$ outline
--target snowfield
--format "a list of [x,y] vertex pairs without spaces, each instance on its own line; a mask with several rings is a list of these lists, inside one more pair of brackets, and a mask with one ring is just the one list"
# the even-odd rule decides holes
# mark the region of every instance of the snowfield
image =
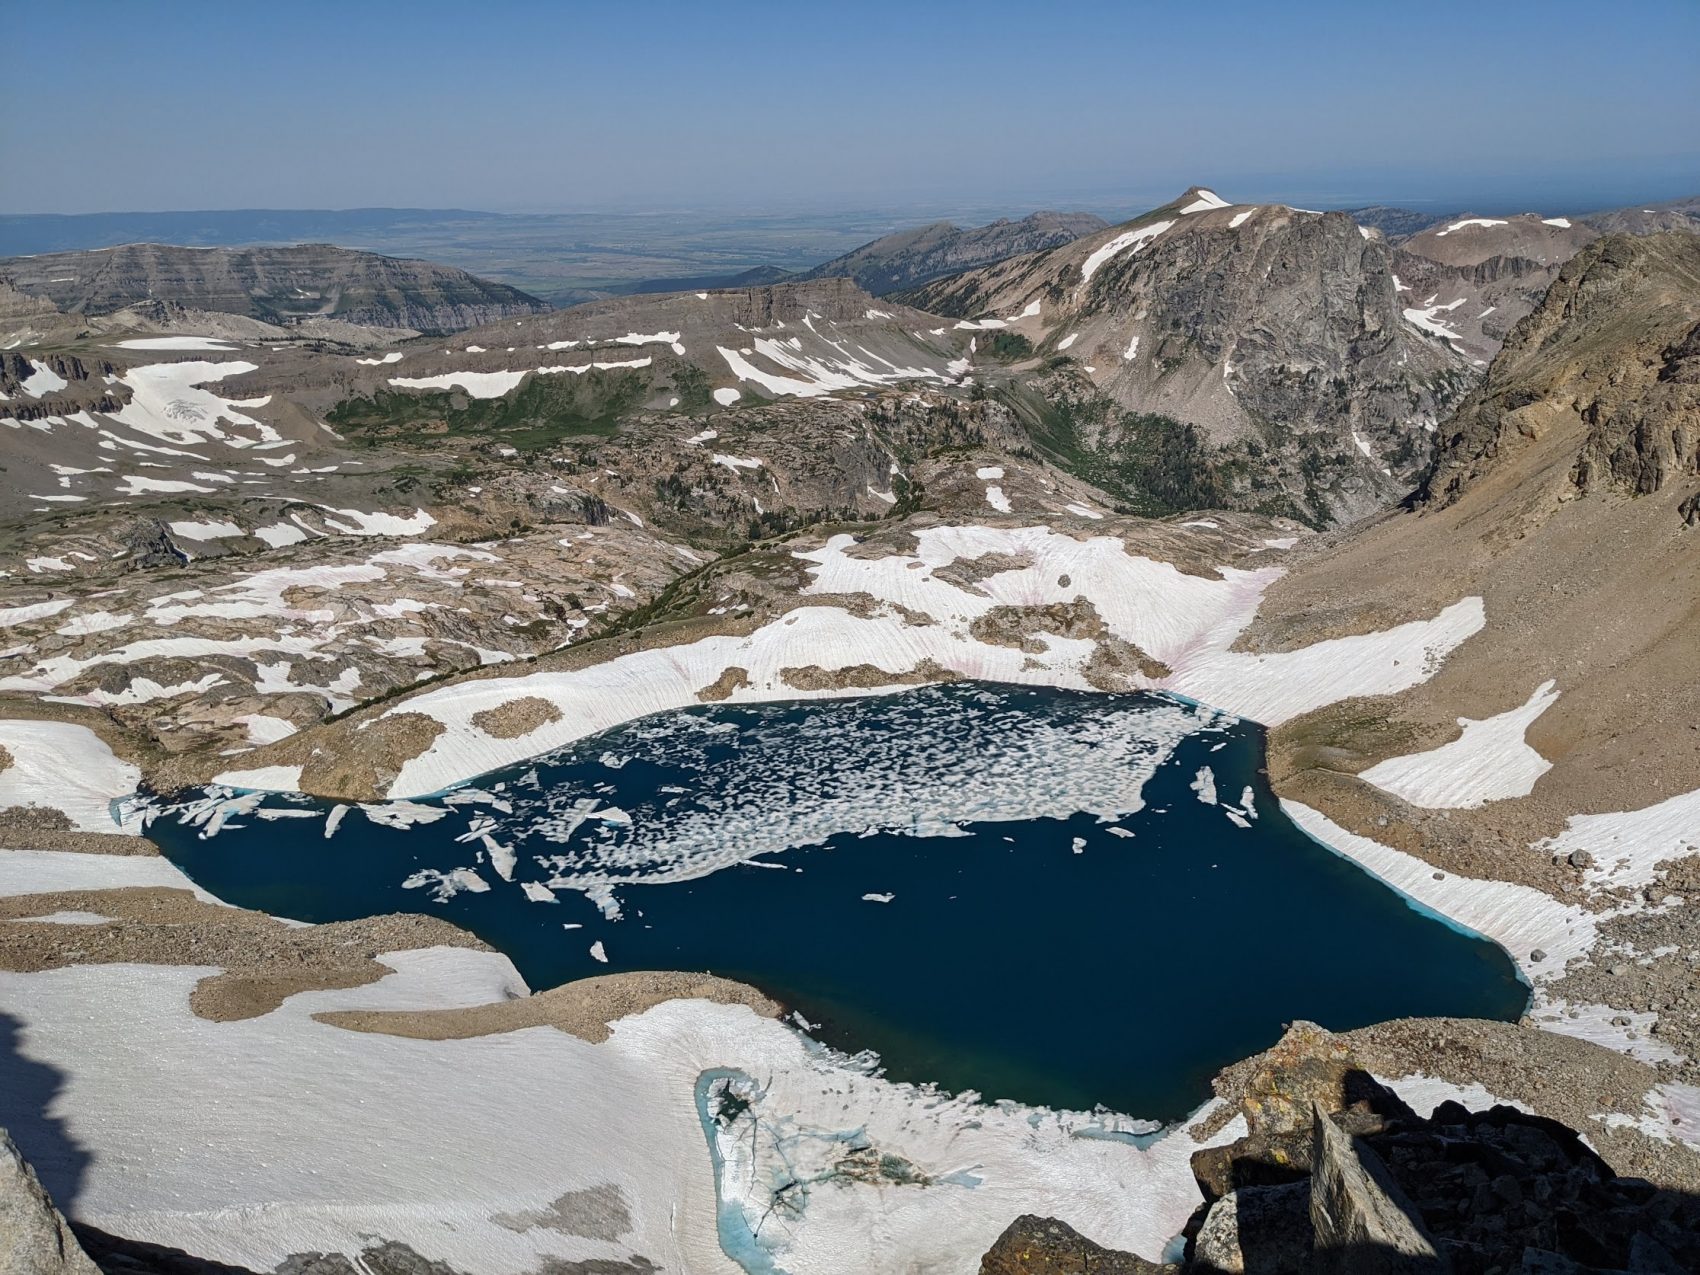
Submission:
[[1555,681],[1547,680],[1518,708],[1481,720],[1457,719],[1462,732],[1458,739],[1426,752],[1387,759],[1357,776],[1415,805],[1430,808],[1473,808],[1491,801],[1529,795],[1538,779],[1553,765],[1524,741],[1525,731],[1559,697]]
[[[1143,1149],[1114,1133],[1146,1131],[1139,1122],[951,1098],[881,1080],[745,1008],[676,999],[616,1023],[610,1041],[594,1045],[547,1026],[461,1040],[428,1041],[359,1033],[314,1021],[319,1011],[444,1009],[500,1001],[528,992],[506,957],[453,947],[386,954],[393,974],[363,988],[296,994],[275,1011],[236,1022],[210,1023],[189,1011],[189,994],[211,966],[95,965],[0,977],[0,998],[26,1026],[24,1057],[63,1077],[47,1112],[25,1091],[0,1092],[0,1116],[73,1216],[112,1232],[256,1269],[271,1269],[295,1252],[344,1251],[391,1239],[465,1270],[520,1275],[546,1262],[651,1260],[664,1269],[733,1273],[742,1269],[721,1250],[725,1217],[769,1207],[761,1179],[719,1178],[696,1094],[706,1074],[757,1076],[754,1110],[773,1141],[762,1152],[799,1158],[811,1146],[855,1132],[933,1178],[927,1187],[843,1183],[806,1195],[773,1254],[786,1269],[828,1271],[879,1234],[881,1253],[902,1254],[906,1269],[944,1268],[963,1253],[983,1251],[1020,1210],[1058,1215],[1112,1243],[1156,1256],[1199,1201],[1188,1160],[1199,1144],[1177,1131]],[[0,891],[13,891],[46,856],[64,861],[67,884],[168,884],[177,871],[163,861],[0,851]],[[551,1224],[595,1202],[594,1224]],[[1244,1131],[1236,1120],[1217,1137],[1227,1141]]]
[[0,719],[0,745],[10,758],[10,764],[0,768],[0,810],[15,806],[40,806],[64,812],[78,831],[111,833],[140,831],[140,817],[122,811],[123,799],[134,793],[141,777],[139,768],[118,758],[107,745],[87,727],[62,722]]
[[[976,680],[1084,688],[1097,642],[1046,635],[1039,653],[974,638],[967,628],[995,607],[1041,606],[1090,598],[1111,633],[1172,669],[1168,677],[1134,677],[1129,684],[1170,691],[1271,725],[1344,697],[1395,693],[1424,679],[1426,671],[1483,624],[1480,599],[1464,599],[1430,619],[1286,653],[1255,654],[1229,650],[1256,612],[1263,590],[1281,574],[1279,568],[1221,568],[1213,580],[1128,552],[1116,537],[1073,538],[1043,526],[926,528],[917,532],[918,554],[868,558],[852,556],[853,537],[839,534],[820,549],[798,552],[812,576],[798,607],[744,636],[709,636],[689,644],[638,651],[587,668],[457,683],[401,701],[388,712],[434,716],[446,729],[425,752],[404,764],[386,795],[399,798],[430,794],[640,716],[702,702],[698,695],[735,668],[745,675],[729,699],[739,703],[896,690],[925,662]],[[558,708],[560,717],[516,738],[496,738],[472,723],[484,711],[532,695]],[[885,685],[800,690],[784,671],[812,665],[828,671],[868,664],[891,674]],[[994,573],[969,590],[938,573],[952,563],[1005,553],[1030,565]],[[817,594],[864,594],[884,605],[866,617],[808,599]],[[912,625],[903,613],[921,612],[939,622]],[[1006,500],[1000,487],[987,488],[988,502]]]

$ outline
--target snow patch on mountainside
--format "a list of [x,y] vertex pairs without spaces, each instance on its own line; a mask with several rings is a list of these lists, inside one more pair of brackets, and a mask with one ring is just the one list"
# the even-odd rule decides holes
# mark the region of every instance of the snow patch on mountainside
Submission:
[[[732,702],[869,694],[898,687],[923,666],[989,681],[1087,688],[1086,666],[1099,648],[1094,640],[1040,634],[1042,653],[980,640],[968,632],[973,621],[996,607],[1031,607],[1090,599],[1111,633],[1171,668],[1167,678],[1132,677],[1132,684],[1161,688],[1270,724],[1349,696],[1394,693],[1425,679],[1452,648],[1482,627],[1481,600],[1465,599],[1433,617],[1381,632],[1327,641],[1293,652],[1260,654],[1230,650],[1280,569],[1220,568],[1212,579],[1128,552],[1117,537],[1072,538],[1041,526],[1006,528],[968,525],[926,528],[916,532],[917,553],[871,558],[850,554],[855,542],[847,533],[795,556],[809,565],[810,581],[798,606],[746,635],[716,635],[678,646],[637,651],[586,668],[456,683],[407,699],[388,711],[434,716],[446,729],[424,753],[405,763],[387,794],[394,799],[433,792],[646,714],[691,705],[732,668],[744,672]],[[560,709],[560,717],[514,739],[492,737],[472,723],[476,715],[526,695],[542,697]],[[827,672],[868,665],[890,675],[884,683],[802,688],[785,670],[814,667]],[[939,573],[952,563],[1005,554],[1028,565],[996,572],[967,587]],[[861,615],[810,597],[864,593],[880,605]],[[908,612],[933,617],[934,624],[911,623]]]
[[62,722],[0,719],[0,743],[12,761],[0,771],[0,809],[16,806],[39,806],[63,812],[78,831],[106,833],[138,832],[139,818],[123,810],[123,799],[134,793],[140,780],[139,768],[118,758],[106,744],[87,727]]
[[1523,706],[1481,720],[1458,718],[1462,732],[1457,739],[1425,752],[1390,758],[1360,773],[1358,777],[1415,805],[1427,808],[1474,808],[1491,801],[1529,795],[1538,779],[1553,766],[1524,740],[1525,730],[1559,698],[1555,682],[1550,679],[1539,686]]

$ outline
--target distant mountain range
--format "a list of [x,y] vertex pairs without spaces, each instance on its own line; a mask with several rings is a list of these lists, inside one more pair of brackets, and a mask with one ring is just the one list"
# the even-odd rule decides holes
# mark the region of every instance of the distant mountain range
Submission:
[[945,221],[885,236],[801,274],[802,279],[849,277],[870,294],[882,296],[948,275],[996,263],[1017,255],[1058,247],[1107,228],[1108,223],[1094,214],[1039,211],[1015,222],[1005,219],[967,230]]
[[369,326],[403,328],[419,332],[451,331],[550,309],[546,302],[506,285],[490,282],[453,267],[319,244],[248,248],[205,248],[133,243],[120,247],[0,259],[0,275],[20,292],[51,301],[60,311],[90,315],[107,314],[140,304],[158,302],[284,324],[310,319],[336,319]]

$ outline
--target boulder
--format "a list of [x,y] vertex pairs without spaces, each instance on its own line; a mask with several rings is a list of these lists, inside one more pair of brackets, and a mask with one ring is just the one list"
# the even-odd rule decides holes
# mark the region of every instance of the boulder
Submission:
[[101,1275],[98,1269],[76,1241],[68,1225],[5,1130],[0,1130],[0,1270],[9,1275]]
[[982,1258],[979,1275],[1164,1275],[1181,1270],[1178,1266],[1155,1264],[1130,1253],[1108,1249],[1084,1237],[1062,1220],[1023,1215],[1009,1226]]
[[1194,1240],[1188,1269],[1210,1275],[1302,1275],[1312,1269],[1312,1253],[1309,1184],[1300,1181],[1278,1186],[1244,1187],[1231,1191],[1211,1205]]
[[1310,1206],[1316,1271],[1349,1275],[1437,1275],[1451,1270],[1412,1205],[1376,1154],[1339,1127],[1319,1103],[1313,1106],[1313,1160],[1310,1190]]

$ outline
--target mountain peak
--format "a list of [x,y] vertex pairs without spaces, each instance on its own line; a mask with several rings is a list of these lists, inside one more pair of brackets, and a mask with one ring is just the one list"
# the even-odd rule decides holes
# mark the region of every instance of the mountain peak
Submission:
[[1198,185],[1192,185],[1170,206],[1177,207],[1182,214],[1207,211],[1232,206],[1211,189]]

